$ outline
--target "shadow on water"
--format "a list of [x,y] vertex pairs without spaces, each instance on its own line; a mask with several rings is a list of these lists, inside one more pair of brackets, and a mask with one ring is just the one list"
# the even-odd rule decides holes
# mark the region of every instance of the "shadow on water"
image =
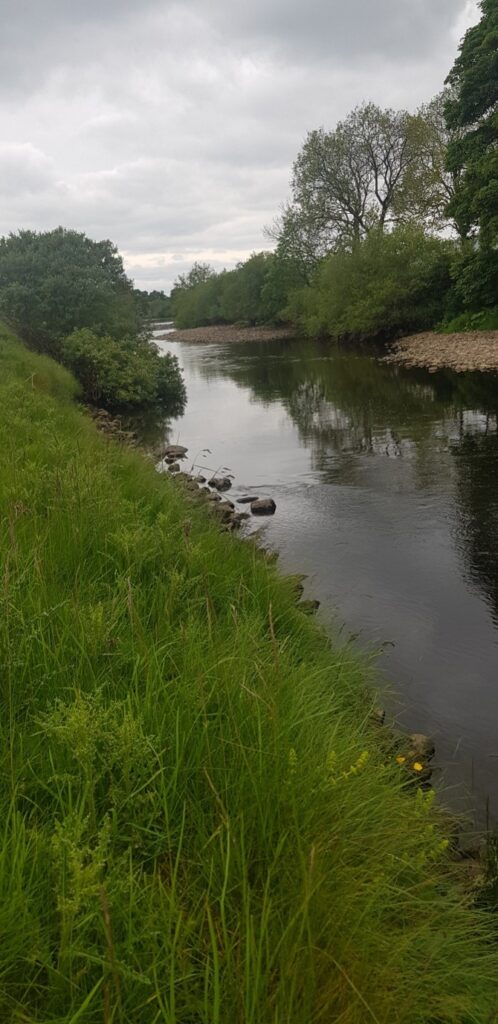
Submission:
[[360,352],[344,352],[315,342],[287,342],[173,346],[184,367],[189,400],[184,417],[165,424],[150,423],[142,428],[149,443],[164,437],[187,444],[194,455],[208,445],[215,464],[232,467],[238,486],[275,496],[278,514],[264,526],[268,541],[280,550],[283,567],[311,574],[310,594],[320,598],[326,623],[343,623],[367,650],[384,650],[378,661],[400,697],[397,713],[404,726],[435,734],[441,764],[452,767],[445,773],[449,784],[464,783],[480,816],[488,796],[495,816],[498,810],[498,377],[491,375],[403,370]]

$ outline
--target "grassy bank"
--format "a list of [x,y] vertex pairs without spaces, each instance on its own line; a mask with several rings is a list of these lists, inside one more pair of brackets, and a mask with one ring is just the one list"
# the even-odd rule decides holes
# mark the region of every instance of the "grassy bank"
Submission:
[[74,404],[74,382],[58,365],[26,352],[4,332],[0,337],[0,669],[1,673],[0,904],[0,1020],[29,1024],[236,1024],[369,1024],[485,1024],[498,1006],[493,919],[474,909],[458,882],[430,796],[403,790],[404,774],[382,748],[372,726],[365,668],[348,650],[331,649],[313,622],[296,610],[292,589],[251,545],[222,534],[171,480],[158,476],[148,461],[105,440]]

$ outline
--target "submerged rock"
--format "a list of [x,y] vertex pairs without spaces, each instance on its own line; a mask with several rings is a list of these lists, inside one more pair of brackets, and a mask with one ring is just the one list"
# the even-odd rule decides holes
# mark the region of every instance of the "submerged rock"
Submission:
[[254,502],[259,500],[259,496],[244,496],[242,497],[237,499],[237,503],[240,504],[250,504]]
[[408,738],[409,746],[408,757],[412,760],[419,760],[423,762],[427,762],[433,758],[435,753],[435,746],[432,740],[424,734],[418,733],[413,733]]
[[276,502],[271,498],[262,498],[251,502],[251,512],[255,515],[273,515],[276,510]]
[[297,604],[297,608],[307,615],[314,615],[320,607],[320,601],[317,599],[309,599],[301,601]]

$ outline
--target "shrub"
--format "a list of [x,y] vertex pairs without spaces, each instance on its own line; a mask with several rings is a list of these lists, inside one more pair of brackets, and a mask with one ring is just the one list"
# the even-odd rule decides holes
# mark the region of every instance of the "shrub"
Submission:
[[185,397],[185,389],[176,357],[170,355],[160,356],[156,348],[147,341],[127,338],[118,341],[108,335],[100,336],[88,329],[81,329],[75,331],[61,342],[61,359],[73,372],[81,384],[84,398],[91,403],[111,407],[139,407],[144,405],[181,403]]
[[421,229],[400,228],[389,234],[374,231],[352,251],[343,251],[333,254],[323,262],[312,285],[295,293],[285,312],[310,335],[322,333],[335,337],[369,338],[378,335],[393,336],[403,332],[428,328],[441,319],[447,309],[452,284],[450,271],[454,250],[453,243],[427,236]]

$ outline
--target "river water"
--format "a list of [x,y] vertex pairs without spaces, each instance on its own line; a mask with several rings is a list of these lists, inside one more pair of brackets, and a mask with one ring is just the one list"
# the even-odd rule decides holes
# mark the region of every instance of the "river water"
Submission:
[[398,369],[366,354],[336,351],[316,342],[207,344],[161,343],[176,354],[184,370],[188,396],[185,415],[162,426],[162,437],[188,446],[190,463],[213,470],[226,467],[234,476],[232,498],[248,493],[275,498],[276,516],[263,521],[264,545],[278,548],[282,570],[307,573],[306,596],[321,599],[320,619],[331,632],[363,649],[393,693],[382,700],[401,727],[430,734],[437,746],[436,783],[447,787],[445,799],[455,807],[470,810],[480,823],[498,816],[498,377],[482,374],[430,373]]

